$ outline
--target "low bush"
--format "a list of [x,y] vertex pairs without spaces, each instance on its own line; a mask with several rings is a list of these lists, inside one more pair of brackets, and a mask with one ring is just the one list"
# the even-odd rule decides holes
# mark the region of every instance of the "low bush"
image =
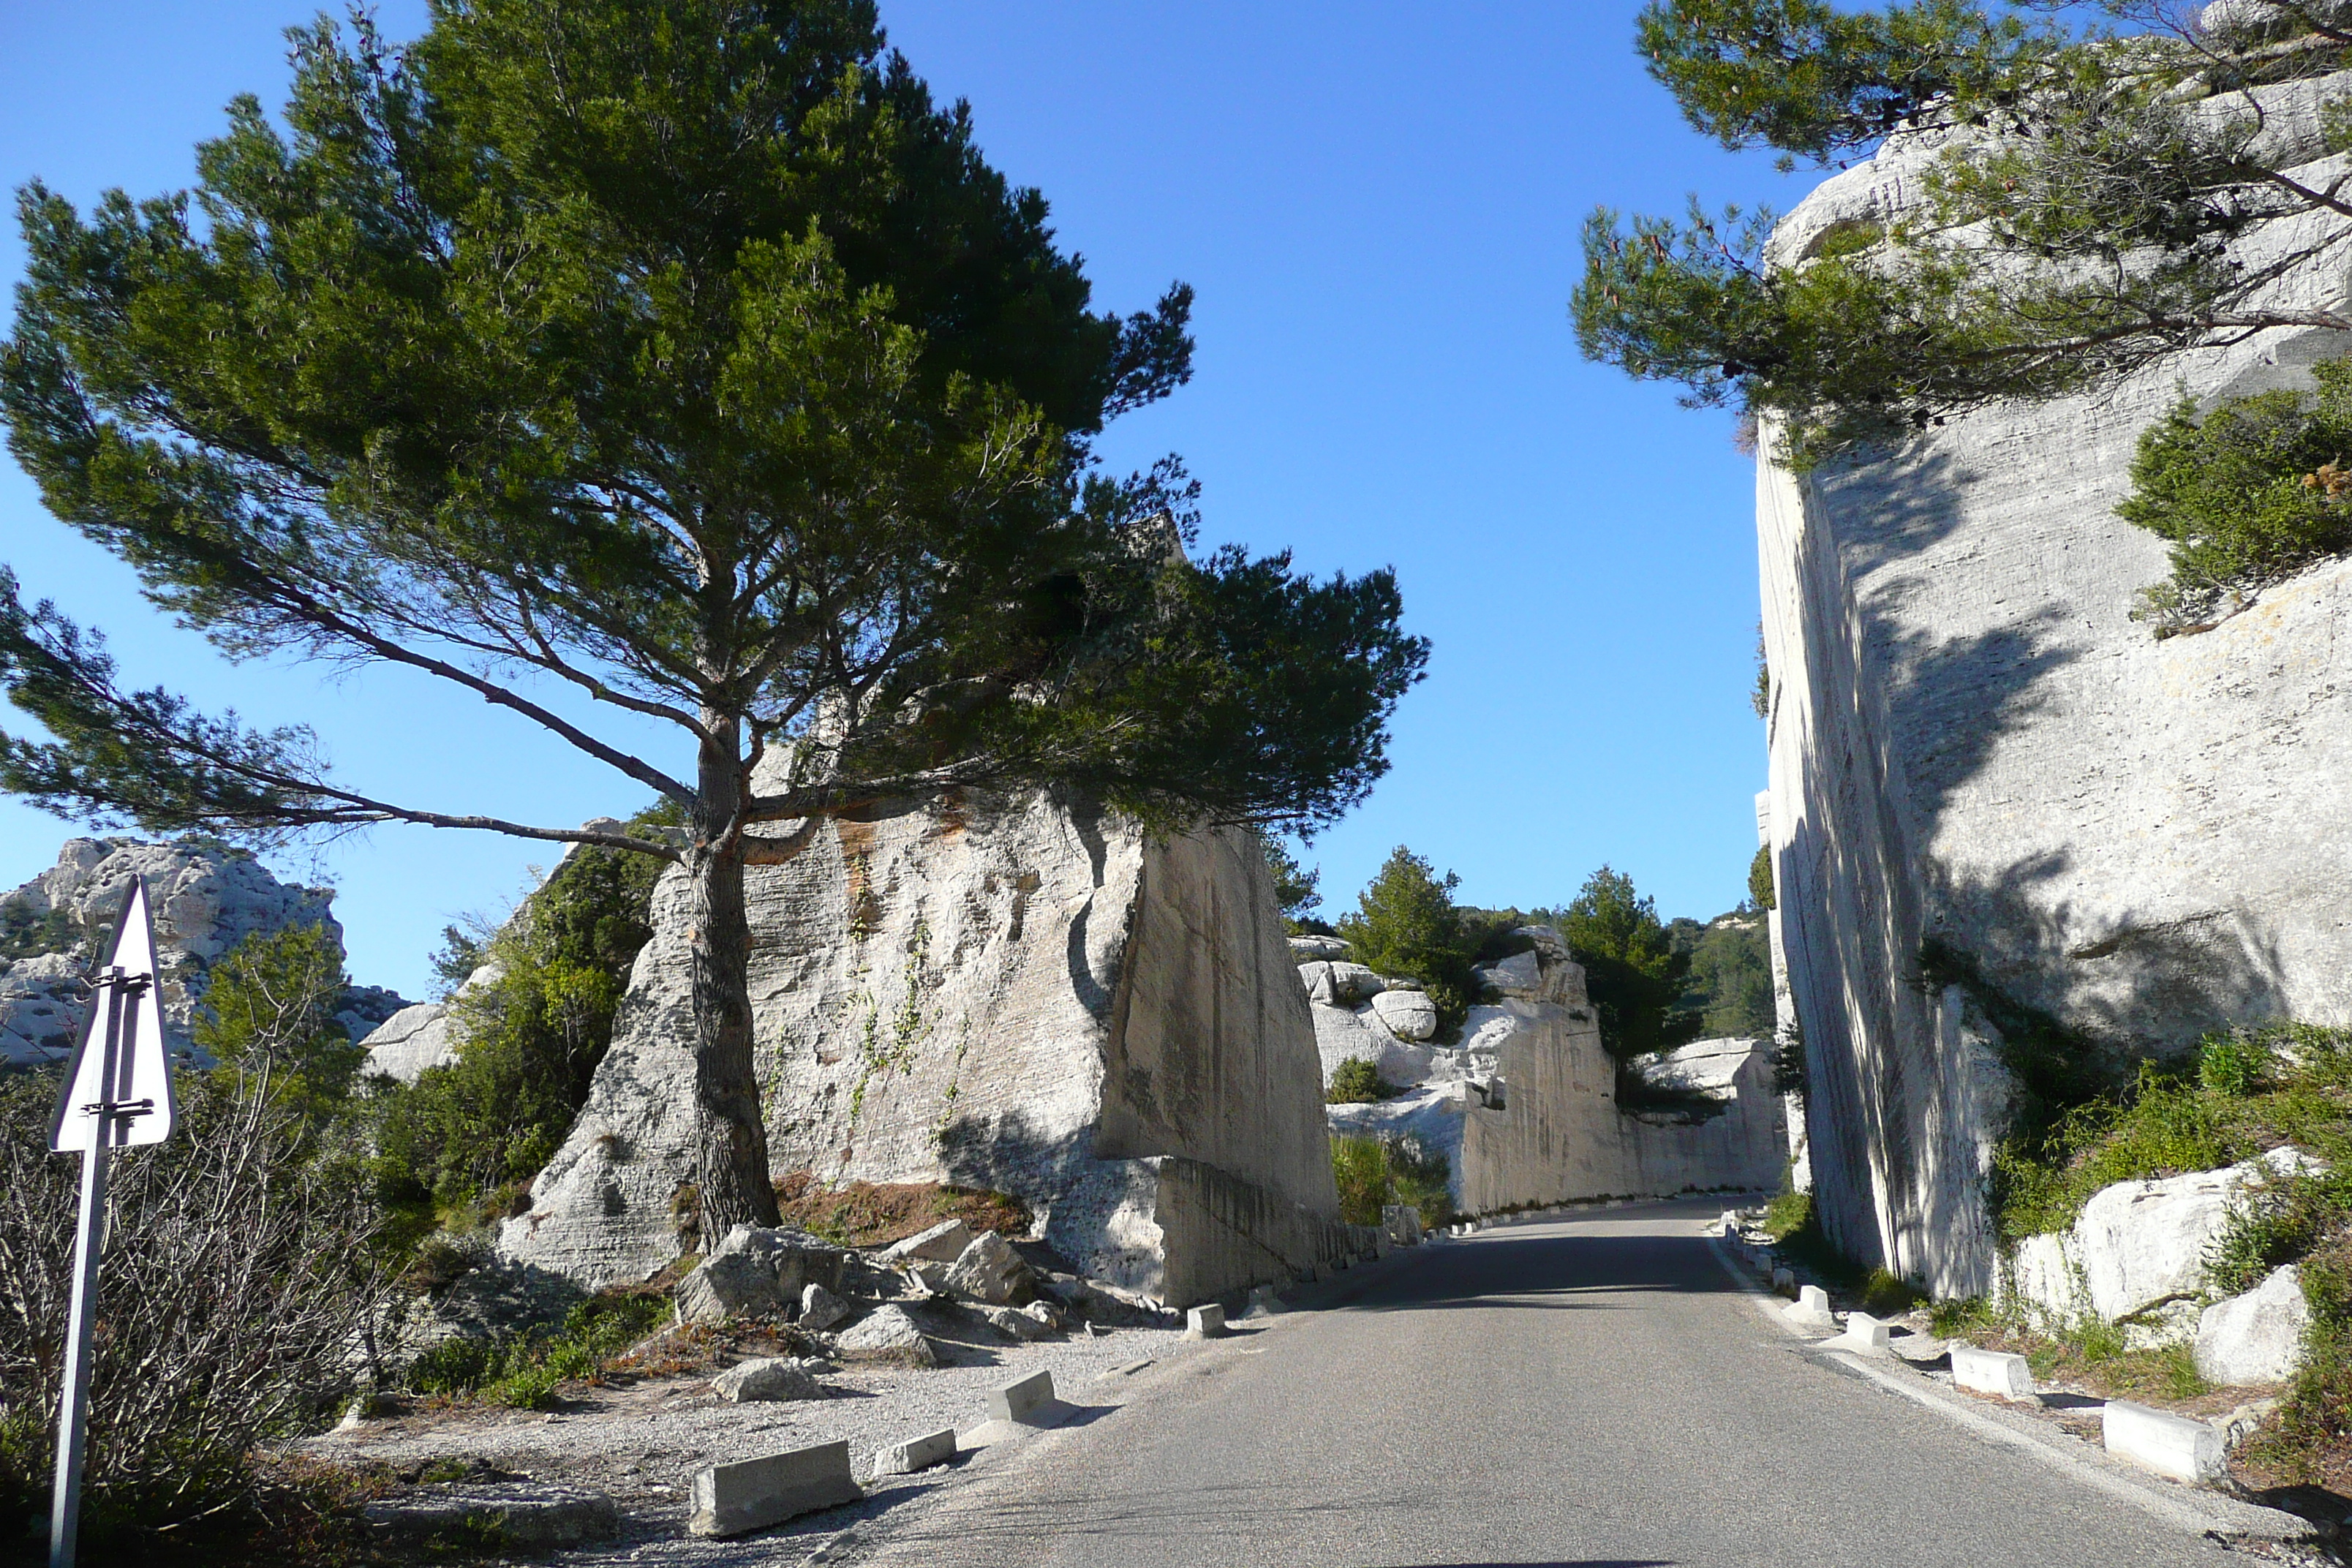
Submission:
[[811,1170],[785,1173],[773,1184],[782,1222],[841,1245],[863,1248],[882,1247],[950,1219],[961,1219],[973,1232],[992,1231],[1015,1238],[1028,1235],[1035,1224],[1031,1209],[1017,1196],[997,1191],[937,1184],[875,1184],[859,1181],[837,1187],[825,1185]]
[[2344,467],[2352,450],[2352,359],[2316,365],[2315,392],[2279,390],[2226,400],[2205,415],[2187,397],[2142,435],[2132,468],[2133,492],[2116,510],[2123,518],[2164,537],[2171,547],[2169,581],[2143,591],[2138,617],[2153,622],[2159,635],[2200,627],[2231,599],[2241,599],[2322,558],[2352,550],[2352,473]]
[[1368,1058],[1349,1058],[1335,1069],[1326,1094],[1326,1102],[1331,1104],[1370,1104],[1393,1098],[1404,1091],[1381,1077],[1375,1065]]
[[1343,1221],[1358,1225],[1381,1224],[1383,1208],[1393,1204],[1415,1207],[1424,1227],[1434,1228],[1451,1222],[1454,1214],[1450,1193],[1451,1165],[1447,1156],[1408,1133],[1391,1133],[1384,1136],[1348,1135],[1331,1139],[1331,1156]]
[[517,1408],[541,1409],[553,1403],[556,1387],[563,1382],[600,1384],[612,1373],[617,1361],[672,1316],[673,1308],[666,1296],[651,1291],[623,1291],[601,1293],[573,1307],[560,1328],[497,1337],[447,1339],[419,1354],[408,1366],[404,1382],[414,1392],[455,1398],[473,1396]]
[[[262,1449],[329,1426],[369,1370],[374,1327],[390,1289],[371,1247],[377,1218],[362,1182],[315,1152],[315,1132],[279,1093],[263,1049],[238,1073],[181,1082],[182,1125],[169,1143],[119,1154],[110,1163],[110,1215],[96,1325],[83,1525],[86,1561],[138,1561],[164,1542],[268,1539],[310,1505],[256,1457]],[[75,1225],[79,1161],[49,1155],[47,1127],[58,1087],[54,1074],[0,1078],[0,1521],[47,1515]],[[218,1561],[246,1560],[231,1546]]]
[[[448,952],[437,962],[447,977],[495,964],[481,984],[457,993],[451,1003],[464,1050],[455,1062],[427,1069],[411,1085],[379,1082],[375,1098],[375,1179],[380,1196],[395,1213],[410,1243],[446,1222],[467,1229],[503,1217],[513,1198],[557,1151],[583,1104],[611,1038],[631,964],[651,932],[649,903],[663,864],[650,857],[583,846],[571,853],[497,934],[479,943],[451,929]],[[639,828],[659,828],[675,814],[656,809],[632,819]]]

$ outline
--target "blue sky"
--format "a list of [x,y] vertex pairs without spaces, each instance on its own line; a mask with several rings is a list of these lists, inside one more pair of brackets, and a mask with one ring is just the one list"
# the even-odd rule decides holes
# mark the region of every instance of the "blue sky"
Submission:
[[[1712,200],[1796,195],[1759,156],[1734,160],[1689,132],[1630,49],[1635,0],[1431,5],[884,0],[890,36],[943,97],[968,96],[991,161],[1047,195],[1064,244],[1086,255],[1099,305],[1139,310],[1180,277],[1196,286],[1197,376],[1173,398],[1113,426],[1103,450],[1121,468],[1179,451],[1204,486],[1202,542],[1291,549],[1314,572],[1395,567],[1412,628],[1435,644],[1430,676],[1396,714],[1391,771],[1366,806],[1315,843],[1328,905],[1344,904],[1400,842],[1461,874],[1465,900],[1528,906],[1562,901],[1604,860],[1629,873],[1667,914],[1714,915],[1742,897],[1765,752],[1748,701],[1757,606],[1751,465],[1733,448],[1730,422],[1578,358],[1567,314],[1580,222],[1592,205],[1677,210],[1688,190]],[[420,678],[371,671],[330,681],[300,666],[229,666],[141,601],[128,572],[46,516],[25,476],[0,460],[0,552],[25,586],[106,629],[127,676],[265,722],[314,724],[342,775],[395,799],[562,825],[644,804],[635,785]],[[12,189],[36,175],[82,205],[116,184],[142,196],[181,187],[236,91],[278,102],[287,75],[280,30],[310,11],[271,0],[29,0],[0,8],[0,175]],[[278,860],[283,874],[335,883],[356,979],[423,994],[441,925],[511,901],[549,847],[401,826]],[[68,826],[0,799],[0,888],[47,867]],[[390,37],[422,28],[422,0],[380,7]],[[22,261],[13,223],[0,240],[0,278],[14,283]]]

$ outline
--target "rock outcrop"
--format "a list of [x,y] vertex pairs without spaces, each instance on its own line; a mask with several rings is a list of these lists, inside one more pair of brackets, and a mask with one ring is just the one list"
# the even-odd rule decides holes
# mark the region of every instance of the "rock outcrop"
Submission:
[[[2035,1316],[2063,1326],[2088,1315],[2114,1323],[2195,1300],[2204,1289],[2208,1255],[2248,1195],[2283,1176],[2316,1169],[2315,1163],[2293,1149],[2282,1149],[2224,1169],[2110,1185],[2092,1195],[2068,1231],[2027,1237],[2016,1250],[2009,1287]],[[2175,1314],[2193,1324],[2194,1314]]]
[[1312,1005],[1327,1076],[1349,1058],[1367,1059],[1406,1093],[1375,1105],[1331,1105],[1328,1113],[1334,1131],[1412,1137],[1451,1161],[1454,1204],[1472,1214],[1608,1196],[1665,1195],[1689,1191],[1756,1191],[1778,1184],[1785,1152],[1784,1122],[1766,1043],[1746,1039],[1706,1041],[1632,1065],[1629,1077],[1644,1092],[1634,1105],[1621,1105],[1618,1066],[1604,1049],[1581,970],[1551,928],[1528,926],[1517,933],[1529,947],[1475,973],[1492,1001],[1471,1008],[1457,1047],[1399,1038],[1378,1005],[1397,984],[1367,972],[1348,989],[1370,999],[1349,1005],[1323,972],[1343,967],[1327,961],[1300,967]]
[[[246,938],[302,925],[324,925],[340,943],[342,931],[331,913],[332,889],[285,885],[251,856],[209,843],[76,837],[65,842],[56,866],[0,900],[22,956],[0,964],[0,1066],[27,1066],[59,1061],[71,1051],[81,1026],[88,952],[110,932],[132,875],[147,879],[155,928],[167,1034],[176,1057],[194,1060],[188,1033],[218,959]],[[338,1019],[355,1040],[407,1005],[398,995],[377,987],[352,987],[339,1002]]]
[[[2053,1016],[2124,1056],[2175,1050],[2218,1026],[2280,1017],[2352,1023],[2352,925],[2342,915],[2352,860],[2352,561],[2315,566],[2198,634],[2158,638],[2132,616],[2137,590],[2167,576],[2164,542],[2116,517],[2138,436],[2188,389],[2200,402],[2308,383],[2309,365],[2352,351],[2352,336],[2315,330],[2261,333],[2079,396],[1958,413],[1898,447],[1832,460],[1805,476],[1759,464],[1759,522],[1769,689],[1770,824],[1782,948],[1810,1063],[1810,1160],[1821,1223],[1841,1250],[1955,1298],[1990,1289],[1997,1252],[1982,1183],[2011,1100],[1987,995]],[[1886,224],[1918,203],[1933,138],[1907,135],[1824,183],[1785,218],[1772,243],[1776,261],[1794,265],[1822,237]],[[2263,140],[2300,177],[2324,186],[2352,163],[2326,153],[2321,104],[2352,82],[2344,76],[2264,87]],[[2332,258],[2278,278],[2270,299],[2343,308],[2346,280]],[[2234,247],[2250,268],[2342,220],[2309,218],[2254,227]]]
[[[1041,1217],[1042,1239],[1093,1277],[1152,1297],[1184,1303],[1314,1266],[1347,1252],[1326,1146],[1313,1029],[1260,851],[1250,835],[1221,830],[1155,840],[1114,813],[1036,796],[896,804],[824,826],[790,864],[749,871],[755,1030],[772,1166],[832,1181],[943,1182],[1013,1193]],[[656,889],[652,939],[638,956],[610,1050],[565,1146],[533,1184],[531,1209],[503,1227],[502,1252],[593,1286],[650,1276],[681,1251],[673,1216],[691,1210],[693,1124],[682,880],[673,873]]]

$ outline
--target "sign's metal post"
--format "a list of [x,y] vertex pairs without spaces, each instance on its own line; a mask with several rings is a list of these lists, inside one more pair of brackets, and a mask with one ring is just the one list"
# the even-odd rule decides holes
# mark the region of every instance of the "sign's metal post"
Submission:
[[109,1158],[118,1120],[114,1093],[126,1053],[122,1048],[123,1004],[128,987],[120,968],[109,970],[91,982],[101,990],[107,1016],[99,1082],[104,1086],[104,1098],[97,1107],[98,1132],[84,1153],[73,1280],[61,1400],[50,1533],[50,1568],[73,1568],[76,1553],[88,1413],[90,1346],[107,1192]]
[[92,975],[93,1005],[81,1040],[68,1066],[49,1131],[52,1152],[84,1156],[60,1407],[50,1535],[50,1568],[74,1568],[90,1400],[90,1379],[100,1257],[106,1238],[110,1160],[116,1150],[164,1142],[174,1130],[175,1110],[160,1001],[153,931],[143,879],[133,876],[104,966]]

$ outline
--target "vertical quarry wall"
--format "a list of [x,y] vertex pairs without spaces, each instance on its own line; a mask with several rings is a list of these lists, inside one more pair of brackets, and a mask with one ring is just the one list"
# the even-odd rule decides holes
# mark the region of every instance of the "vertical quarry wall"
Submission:
[[[1581,969],[1552,927],[1528,927],[1517,931],[1533,948],[1475,973],[1492,1002],[1472,1007],[1458,1048],[1398,1039],[1376,1007],[1343,1003],[1326,971],[1360,966],[1309,963],[1300,974],[1316,992],[1315,1014],[1328,1072],[1349,1059],[1367,1059],[1405,1092],[1376,1103],[1328,1108],[1335,1133],[1408,1134],[1450,1159],[1455,1205],[1471,1215],[1593,1198],[1769,1189],[1780,1182],[1787,1145],[1782,1104],[1774,1091],[1769,1043],[1749,1039],[1706,1040],[1638,1064],[1636,1082],[1681,1096],[1681,1103],[1622,1109],[1616,1065],[1603,1047]],[[1367,970],[1353,977],[1359,989],[1385,983]]]
[[[1042,1215],[1044,1238],[1097,1277],[1172,1300],[1192,1300],[1321,1262],[1347,1250],[1326,1145],[1315,1036],[1261,853],[1249,835],[1220,830],[1156,840],[1095,806],[1032,797],[900,804],[825,826],[791,864],[749,872],[755,1033],[773,1170],[812,1170],[824,1182],[941,1182],[1013,1192]],[[681,886],[673,876],[656,893],[654,937],[638,958],[614,1044],[566,1146],[534,1184],[532,1211],[508,1223],[500,1246],[510,1257],[591,1283],[645,1277],[678,1254],[671,1211],[693,1173]]]
[[[2137,590],[2167,575],[2162,542],[2116,517],[2138,437],[2186,388],[2203,402],[2307,382],[2312,363],[2352,352],[2345,333],[2279,332],[2190,356],[2098,395],[1958,415],[1915,441],[1798,475],[1759,464],[1759,531],[1770,689],[1770,823],[1789,995],[1810,1057],[1810,1163],[1821,1218],[1842,1248],[1949,1294],[1979,1293],[1992,1283],[1982,1179],[2011,1106],[2000,1038],[1977,1005],[1987,987],[2131,1054],[2176,1050],[2219,1025],[2277,1017],[2352,1022],[2352,562],[2309,570],[2207,631],[2159,639],[2130,617]],[[1831,179],[1785,220],[1773,247],[1785,266],[1838,226],[1885,222],[1911,202],[1931,144],[1900,139],[1876,159]],[[2321,153],[2315,103],[2345,79],[2276,89],[2266,136],[2323,184],[2347,163]],[[2290,273],[2277,297],[2344,308],[2340,272]],[[2311,231],[2298,224],[2257,231],[2240,245],[2250,265]],[[1948,984],[1957,962],[1979,976],[1977,993]]]

